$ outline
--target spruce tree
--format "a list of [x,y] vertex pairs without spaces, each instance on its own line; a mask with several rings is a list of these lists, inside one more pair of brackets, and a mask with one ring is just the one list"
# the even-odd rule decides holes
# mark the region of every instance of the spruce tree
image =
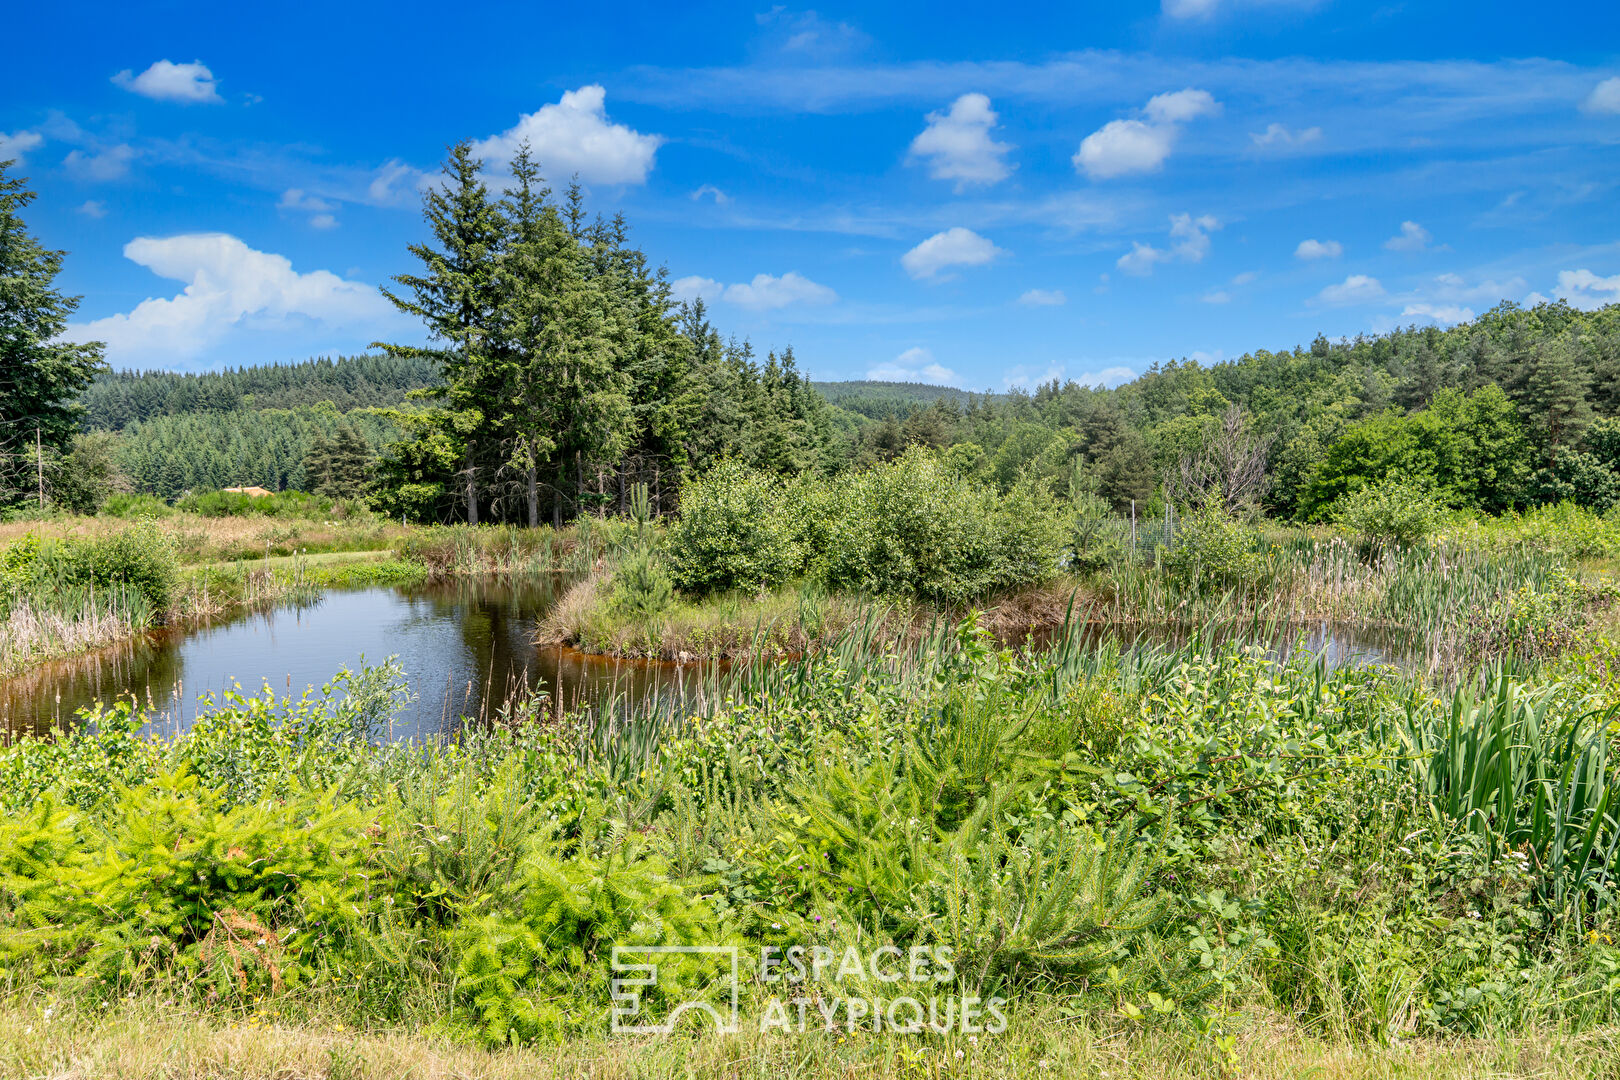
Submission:
[[485,416],[486,405],[499,390],[491,352],[491,333],[499,300],[498,257],[507,231],[499,208],[478,174],[483,163],[472,155],[470,143],[464,140],[452,147],[442,169],[444,181],[425,192],[423,212],[436,244],[411,244],[408,249],[423,265],[423,273],[398,275],[393,279],[409,293],[401,295],[384,288],[383,295],[401,311],[422,320],[434,345],[423,347],[374,343],[394,357],[427,357],[438,361],[445,384],[431,392],[447,405],[442,432],[459,450],[467,522],[479,523],[480,470],[487,467],[486,458],[498,449],[494,418]]
[[54,286],[66,252],[46,248],[28,233],[20,214],[35,198],[24,178],[8,176],[12,161],[0,161],[0,504],[25,498],[38,484],[37,450],[63,454],[70,448],[82,410],[77,400],[103,364],[101,343],[69,343],[58,340],[81,299],[64,295]]

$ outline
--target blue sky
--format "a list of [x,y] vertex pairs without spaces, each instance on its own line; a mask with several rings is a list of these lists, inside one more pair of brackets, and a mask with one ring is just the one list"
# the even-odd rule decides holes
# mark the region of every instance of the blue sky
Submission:
[[10,15],[7,90],[0,104],[0,157],[19,157],[40,196],[29,223],[50,244],[70,250],[64,285],[85,296],[74,334],[107,340],[113,365],[194,370],[359,350],[370,340],[414,335],[378,298],[375,285],[412,267],[404,246],[423,237],[418,197],[449,142],[470,137],[496,163],[526,136],[555,183],[579,173],[593,209],[627,214],[635,237],[687,295],[705,295],[717,325],[764,348],[789,346],[816,378],[913,378],[997,390],[1053,377],[1116,383],[1158,359],[1213,359],[1411,323],[1456,321],[1501,301],[1563,296],[1585,307],[1620,299],[1620,4],[1589,2],[1539,9],[1493,1],[1363,4],[1331,0],[1165,0],[1149,3],[991,6],[954,2],[788,8],[729,3],[570,5],[279,4],[267,9],[171,3],[36,5]]

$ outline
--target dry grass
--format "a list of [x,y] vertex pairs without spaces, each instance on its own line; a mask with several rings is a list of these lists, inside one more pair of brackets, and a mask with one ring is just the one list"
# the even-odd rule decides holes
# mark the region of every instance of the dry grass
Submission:
[[[927,636],[940,621],[955,623],[968,615],[968,608],[945,609],[919,603],[874,604],[857,597],[791,589],[678,602],[655,618],[620,616],[609,610],[612,576],[604,570],[572,585],[542,622],[538,641],[548,645],[571,645],[589,653],[625,658],[646,658],[687,662],[703,659],[795,655],[835,640],[860,622],[875,639],[897,644]],[[1043,585],[1026,587],[999,598],[983,610],[982,624],[1004,641],[1014,644],[1060,627],[1074,609],[1084,609],[1086,598],[1076,601],[1078,583],[1067,577]]]
[[129,638],[138,629],[128,612],[113,606],[88,605],[83,611],[69,614],[37,610],[26,601],[12,608],[0,625],[0,676],[11,676],[54,658],[98,649]]
[[[171,538],[183,562],[194,564],[291,555],[296,552],[367,551],[388,550],[418,529],[379,519],[334,520],[330,521],[260,517],[204,517],[186,512],[158,520],[159,529]],[[132,523],[119,518],[66,516],[0,523],[0,549],[31,532],[43,537],[97,537],[126,530]]]
[[1230,1052],[1186,1031],[1122,1031],[1107,1021],[1018,1020],[1001,1036],[916,1037],[854,1033],[701,1035],[666,1039],[596,1039],[526,1050],[488,1052],[405,1031],[354,1033],[339,1025],[299,1026],[244,1019],[232,1024],[182,1009],[137,1001],[102,1012],[64,1010],[47,1017],[43,1003],[12,1002],[0,1008],[0,1076],[84,1080],[362,1080],[409,1077],[413,1080],[509,1080],[587,1076],[603,1080],[649,1077],[716,1077],[776,1080],[790,1076],[916,1080],[958,1077],[1236,1078],[1259,1080],[1409,1077],[1425,1080],[1483,1080],[1488,1077],[1620,1077],[1613,1029],[1571,1039],[1552,1035],[1495,1040],[1415,1041],[1392,1047],[1334,1044],[1315,1040],[1272,1016],[1245,1021]]

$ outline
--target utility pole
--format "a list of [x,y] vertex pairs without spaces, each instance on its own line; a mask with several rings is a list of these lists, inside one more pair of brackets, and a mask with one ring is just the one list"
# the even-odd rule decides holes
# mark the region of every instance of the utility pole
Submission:
[[42,439],[40,426],[36,424],[36,456],[38,487],[38,499],[39,509],[43,512],[45,500],[44,494],[43,473]]

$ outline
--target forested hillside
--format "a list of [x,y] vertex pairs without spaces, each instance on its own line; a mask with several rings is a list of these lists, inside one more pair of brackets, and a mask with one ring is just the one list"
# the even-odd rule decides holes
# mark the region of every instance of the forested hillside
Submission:
[[[1066,484],[1078,462],[1087,483],[1117,508],[1154,501],[1167,477],[1210,444],[1235,406],[1243,439],[1265,457],[1264,507],[1280,517],[1321,517],[1339,496],[1390,473],[1428,482],[1451,505],[1493,512],[1566,497],[1604,510],[1620,496],[1620,305],[1585,313],[1563,305],[1503,306],[1453,329],[1423,328],[1277,351],[1260,350],[1211,366],[1184,360],[1156,366],[1131,383],[1109,390],[1053,381],[1031,393],[975,394],[914,384],[848,382],[813,384],[800,374],[791,350],[757,359],[750,344],[723,338],[700,303],[673,309],[672,325],[687,357],[674,399],[682,405],[676,457],[663,457],[662,485],[730,454],[754,467],[787,474],[838,469],[893,458],[913,444],[947,451],[959,466],[1008,486],[1023,474]],[[436,385],[431,359],[373,355],[191,375],[155,372],[102,374],[84,395],[86,428],[117,432],[109,451],[136,489],[172,498],[190,490],[238,484],[305,488],[304,462],[315,432],[332,438],[345,417],[379,458],[396,453],[424,405],[406,400],[406,392]],[[583,486],[598,505],[616,500],[619,487],[592,465]],[[511,513],[515,476],[497,468],[488,504]]]

